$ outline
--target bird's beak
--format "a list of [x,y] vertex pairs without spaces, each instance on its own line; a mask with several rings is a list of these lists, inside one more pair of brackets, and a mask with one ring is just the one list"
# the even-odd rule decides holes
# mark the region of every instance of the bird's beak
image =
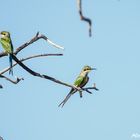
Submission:
[[91,70],[98,70],[95,68],[91,68]]

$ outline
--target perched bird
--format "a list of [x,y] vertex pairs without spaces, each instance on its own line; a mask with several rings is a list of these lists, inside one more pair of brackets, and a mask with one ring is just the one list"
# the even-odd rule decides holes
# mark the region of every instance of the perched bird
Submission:
[[[78,87],[81,88],[85,86],[89,80],[88,73],[92,70],[96,70],[96,68],[92,68],[89,66],[84,66],[81,72],[77,78],[74,83],[74,86],[78,88]],[[68,94],[65,98],[59,105],[59,108],[62,104],[62,108],[71,96],[72,95],[78,91],[79,90],[77,90],[73,88],[72,88]],[[80,97],[82,97],[82,93],[80,93]]]
[[0,31],[0,42],[2,45],[2,46],[7,54],[9,55],[9,59],[10,67],[9,74],[12,74],[13,75],[12,65],[12,61],[13,47],[12,42],[10,37],[10,33],[6,31],[2,31],[1,33]]

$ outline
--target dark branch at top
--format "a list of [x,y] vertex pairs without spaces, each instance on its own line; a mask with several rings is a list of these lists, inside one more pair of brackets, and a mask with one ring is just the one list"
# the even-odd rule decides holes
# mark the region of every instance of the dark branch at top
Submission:
[[92,34],[91,27],[92,27],[92,23],[91,19],[84,16],[82,10],[82,0],[77,0],[78,4],[78,8],[80,17],[80,19],[88,23],[89,25],[89,35],[91,38]]

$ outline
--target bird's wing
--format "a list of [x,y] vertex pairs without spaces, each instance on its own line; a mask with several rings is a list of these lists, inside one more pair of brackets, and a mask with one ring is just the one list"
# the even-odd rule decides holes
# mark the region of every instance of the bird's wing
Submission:
[[81,83],[83,82],[84,78],[83,76],[78,76],[74,83],[75,86],[80,87]]
[[11,40],[6,40],[2,39],[0,40],[2,45],[2,46],[7,53],[12,53],[13,51],[13,46]]
[[81,88],[85,86],[88,82],[89,81],[89,77],[87,75],[83,80],[80,86]]
[[[80,84],[79,85],[80,89],[81,88],[85,86],[89,80],[89,77],[87,76],[85,77],[79,79],[80,83],[79,81]],[[79,92],[80,96],[81,99],[82,97],[82,92]],[[81,79],[81,82],[80,80]]]
[[80,87],[84,87],[87,83],[89,81],[89,77],[88,76],[84,77],[83,76],[79,76],[76,80],[74,84],[75,86]]

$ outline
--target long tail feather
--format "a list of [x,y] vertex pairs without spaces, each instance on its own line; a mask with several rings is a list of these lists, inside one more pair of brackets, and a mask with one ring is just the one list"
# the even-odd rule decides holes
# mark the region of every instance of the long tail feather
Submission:
[[[65,99],[58,105],[59,108],[60,106],[63,107],[68,100],[71,97],[71,95],[73,95],[74,93],[78,91],[74,89],[73,88],[70,90],[69,94],[65,97]],[[61,106],[62,105],[62,106]]]
[[9,59],[10,67],[9,74],[12,74],[13,76],[13,72],[12,63],[12,56],[13,55],[9,54]]
[[[65,97],[65,99],[58,105],[59,108],[60,106],[63,107],[68,100],[71,97],[72,94],[70,93]],[[62,105],[62,106],[61,105]]]

